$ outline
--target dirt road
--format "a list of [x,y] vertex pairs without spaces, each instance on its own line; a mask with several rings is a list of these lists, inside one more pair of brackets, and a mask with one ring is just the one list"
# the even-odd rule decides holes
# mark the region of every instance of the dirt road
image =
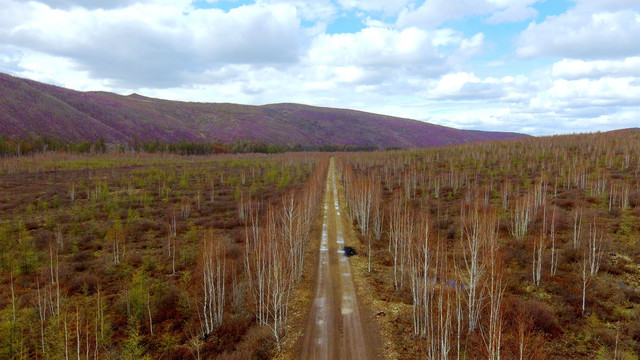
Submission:
[[322,232],[315,286],[315,298],[312,305],[302,345],[301,355],[303,359],[374,359],[373,346],[368,346],[356,292],[354,287],[349,260],[344,254],[344,240],[335,166],[333,157],[329,167],[326,184]]

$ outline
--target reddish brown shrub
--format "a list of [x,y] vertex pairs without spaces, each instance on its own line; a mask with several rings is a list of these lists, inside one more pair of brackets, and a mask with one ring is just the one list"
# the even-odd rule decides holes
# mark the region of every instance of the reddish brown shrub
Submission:
[[68,289],[71,294],[79,294],[84,293],[85,290],[90,294],[94,293],[97,289],[98,279],[94,273],[90,272],[83,272],[74,275],[68,282]]

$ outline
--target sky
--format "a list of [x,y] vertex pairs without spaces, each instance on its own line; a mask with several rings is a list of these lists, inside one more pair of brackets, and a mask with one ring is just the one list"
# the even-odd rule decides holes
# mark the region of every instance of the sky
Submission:
[[510,131],[544,135],[640,127],[640,0],[290,0],[42,0],[34,1],[0,0],[0,72],[83,91],[110,91],[125,95],[132,93],[173,100],[208,102],[227,102],[258,105],[287,102],[352,109],[410,118],[462,129]]

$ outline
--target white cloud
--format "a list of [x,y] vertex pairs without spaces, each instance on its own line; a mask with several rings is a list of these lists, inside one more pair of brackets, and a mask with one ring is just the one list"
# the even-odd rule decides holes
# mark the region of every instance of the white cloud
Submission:
[[436,30],[425,30],[416,28],[398,29],[378,27],[368,27],[356,33],[344,34],[323,34],[313,39],[307,52],[296,69],[299,81],[303,82],[302,87],[318,95],[319,91],[345,92],[344,96],[340,98],[346,101],[354,97],[355,93],[362,94],[367,93],[368,104],[375,104],[374,97],[379,96],[393,97],[395,102],[400,96],[411,97],[422,92],[433,84],[433,80],[457,67],[483,46],[483,37],[479,35],[466,40],[461,34],[448,29]]
[[[522,131],[538,134],[590,130],[581,126],[593,126],[592,131],[636,125],[640,112],[640,44],[635,38],[640,34],[639,0],[576,0],[576,5],[567,12],[530,24],[518,39],[516,58],[505,47],[486,51],[501,23],[516,22],[540,16],[532,7],[537,0],[403,0],[399,1],[329,0],[261,0],[229,10],[197,9],[191,0],[117,0],[110,2],[95,0],[46,0],[36,1],[0,0],[0,71],[80,90],[105,90],[126,94],[134,91],[149,96],[179,100],[255,104],[287,102],[356,109],[430,121],[447,126],[491,130]],[[366,28],[354,33],[328,34],[325,29],[345,12],[359,16]],[[472,35],[448,26],[471,17],[485,24]],[[548,55],[552,60],[527,60]]]
[[640,84],[634,84],[634,78],[629,77],[615,78],[604,77],[592,80],[584,78],[575,80],[558,79],[554,81],[552,86],[548,91],[549,96],[559,103],[557,107],[564,106],[568,108],[598,106],[627,105],[636,106],[640,103]]
[[401,27],[414,26],[428,28],[433,28],[441,25],[450,20],[455,20],[476,15],[491,15],[487,21],[493,24],[509,22],[520,22],[535,17],[537,12],[529,6],[539,0],[429,0],[423,2],[419,7],[405,7],[398,16],[396,24]]
[[67,9],[75,7],[78,7],[90,9],[109,9],[125,7],[136,3],[141,2],[138,0],[40,0],[38,1],[52,8],[59,9]]
[[518,22],[524,21],[536,17],[538,13],[535,9],[524,4],[516,4],[516,5],[505,8],[497,11],[491,15],[487,21],[488,23],[493,24],[507,23]]
[[591,7],[587,9],[579,5],[563,14],[549,17],[541,23],[532,22],[520,36],[517,42],[517,55],[523,58],[529,58],[541,56],[547,56],[590,59],[627,57],[640,54],[640,42],[637,37],[640,32],[640,14],[628,9],[613,11],[604,10],[592,12]]
[[371,11],[375,11],[382,12],[388,15],[393,15],[398,13],[410,0],[396,0],[392,1],[386,0],[337,0],[341,7],[349,10],[353,9],[360,10],[368,12]]
[[553,77],[566,79],[570,80],[584,78],[617,77],[640,77],[640,57],[635,56],[623,59],[624,60],[606,60],[588,61],[582,60],[564,59],[552,65],[552,73]]
[[449,20],[462,18],[466,16],[477,14],[484,14],[489,11],[487,4],[484,0],[433,0],[431,1],[425,1],[423,4],[416,8],[405,7],[400,13],[397,19],[396,24],[401,27],[413,27],[434,28]]
[[442,101],[455,101],[472,102],[476,103],[477,107],[490,107],[497,103],[501,106],[519,106],[529,100],[533,93],[534,95],[546,87],[543,83],[522,75],[515,76],[493,77],[490,76],[482,78],[471,72],[452,72],[446,74],[440,78],[436,84],[421,94],[426,98]]
[[284,4],[295,7],[301,19],[309,21],[320,21],[325,23],[336,18],[338,14],[338,7],[330,0],[262,0],[261,2],[265,4]]
[[460,72],[462,73],[452,73],[442,76],[433,92],[439,96],[450,96],[455,94],[459,92],[465,84],[470,83],[479,83],[480,81],[474,74],[470,73]]
[[462,39],[459,48],[453,53],[452,57],[455,58],[467,59],[472,57],[481,53],[485,46],[484,40],[485,38],[484,34],[479,33],[468,39]]
[[437,31],[429,32],[415,28],[405,29],[401,31],[389,28],[371,27],[357,33],[325,35],[318,36],[312,43],[306,60],[311,63],[330,64],[338,65],[353,64],[364,66],[399,66],[419,63],[426,66],[435,64],[440,66],[444,61],[443,56],[438,53],[437,47],[442,44],[459,43],[463,40],[458,36],[454,36],[448,31]]
[[600,11],[612,11],[627,10],[640,11],[640,0],[605,0],[607,1],[599,0],[573,0],[577,5],[577,9],[581,11],[589,12]]
[[57,85],[63,87],[75,89],[82,91],[95,91],[100,90],[109,91],[113,89],[112,86],[108,80],[90,79],[88,72],[79,72],[74,69],[74,64],[71,60],[64,58],[26,51],[22,54],[19,66],[19,76],[28,78],[49,84]]
[[300,21],[293,6],[282,4],[243,6],[226,12],[214,9],[195,10],[185,13],[183,8],[159,4],[139,4],[121,9],[94,11],[76,7],[70,10],[52,10],[42,4],[9,2],[9,6],[3,11],[8,18],[23,18],[22,24],[6,24],[0,33],[0,41],[30,51],[71,59],[77,69],[88,72],[93,78],[106,78],[122,85],[137,86],[153,85],[164,86],[182,83],[187,74],[200,73],[227,63],[284,64],[297,62],[300,49]]
[[336,76],[338,83],[356,83],[362,81],[365,76],[364,69],[354,66],[340,66],[333,69]]
[[490,99],[499,100],[504,98],[506,94],[505,91],[509,86],[513,79],[509,77],[500,79],[490,77],[483,79],[478,78],[474,73],[459,72],[457,73],[450,73],[443,76],[439,81],[435,89],[429,91],[426,95],[430,98],[442,100],[462,100],[484,102]]
[[21,70],[20,63],[23,56],[22,52],[14,47],[10,46],[0,45],[0,72],[9,73],[16,73]]

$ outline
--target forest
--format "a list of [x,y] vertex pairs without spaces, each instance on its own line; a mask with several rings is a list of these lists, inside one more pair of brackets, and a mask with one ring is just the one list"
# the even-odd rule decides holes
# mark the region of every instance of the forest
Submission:
[[0,158],[0,359],[180,359],[191,358],[260,359],[268,357],[279,347],[292,292],[299,281],[311,227],[314,222],[328,161],[328,156],[314,154],[185,156],[132,153],[81,154],[46,152],[29,156]]
[[408,151],[338,155],[351,218],[357,229],[357,242],[364,256],[355,259],[361,293],[372,294],[363,300],[377,316],[384,337],[392,340],[385,349],[388,358],[437,359],[637,359],[640,352],[640,243],[640,131],[617,131],[608,133],[556,136]]
[[0,359],[294,359],[311,299],[320,236],[322,203],[330,156],[336,162],[345,217],[345,243],[356,250],[350,258],[356,290],[365,311],[379,329],[384,359],[638,359],[640,343],[640,131],[615,132],[516,139],[421,149],[365,152],[179,155],[167,152],[110,151],[89,153],[47,151],[0,157]]

